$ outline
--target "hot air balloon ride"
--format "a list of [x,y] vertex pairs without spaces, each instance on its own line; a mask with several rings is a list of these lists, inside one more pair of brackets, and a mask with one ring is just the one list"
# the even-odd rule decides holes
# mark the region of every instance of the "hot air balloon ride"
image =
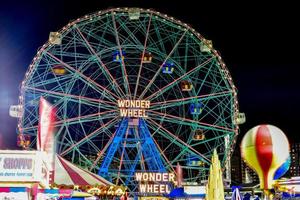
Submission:
[[[284,174],[282,169],[286,169],[286,165],[284,165],[287,161],[290,155],[289,154],[290,149],[288,140],[284,133],[278,128],[272,125],[259,125],[249,130],[245,135],[242,141],[241,146],[242,157],[249,167],[256,171],[259,177],[260,181],[260,188],[264,190],[266,196],[268,196],[270,189],[272,189],[274,181],[274,176],[277,177]],[[281,166],[283,168],[280,170]]]

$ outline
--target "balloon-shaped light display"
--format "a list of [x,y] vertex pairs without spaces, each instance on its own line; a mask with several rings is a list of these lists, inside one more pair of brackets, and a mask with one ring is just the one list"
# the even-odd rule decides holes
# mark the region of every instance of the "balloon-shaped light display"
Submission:
[[249,166],[256,171],[259,177],[260,181],[260,187],[266,190],[272,188],[275,172],[285,163],[289,156],[289,144],[288,140],[283,132],[278,128],[274,126],[270,125],[260,125],[253,128],[247,132],[242,141],[241,146],[241,150],[242,156],[245,161]]
[[274,175],[274,180],[278,179],[284,175],[289,169],[291,163],[291,159],[289,155],[288,157],[284,163],[277,169]]

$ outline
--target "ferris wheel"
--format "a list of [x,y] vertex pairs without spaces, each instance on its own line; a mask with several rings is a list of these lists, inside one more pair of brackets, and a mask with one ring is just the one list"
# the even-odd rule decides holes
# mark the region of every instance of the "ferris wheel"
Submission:
[[56,107],[58,120],[55,124],[57,128],[56,140],[57,144],[57,153],[72,162],[99,174],[114,183],[130,185],[135,171],[173,172],[178,162],[182,167],[185,181],[196,182],[207,176],[211,157],[214,149],[218,151],[220,159],[224,165],[231,152],[231,148],[238,133],[238,112],[237,93],[231,77],[218,52],[213,49],[211,41],[205,39],[191,27],[173,18],[155,11],[136,8],[116,8],[87,15],[71,22],[58,31],[50,33],[49,41],[40,48],[29,67],[21,86],[20,104],[22,108],[22,114],[18,126],[20,133],[33,137],[37,136],[39,100],[42,96]]

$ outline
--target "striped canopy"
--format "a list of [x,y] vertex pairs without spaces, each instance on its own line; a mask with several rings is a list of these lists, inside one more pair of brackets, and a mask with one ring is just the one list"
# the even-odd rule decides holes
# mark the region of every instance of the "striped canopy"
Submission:
[[270,125],[260,125],[253,128],[247,132],[242,141],[241,146],[241,150],[242,156],[249,166],[256,171],[259,176],[260,180],[260,187],[263,189],[271,189],[272,187],[274,175],[277,169],[288,159],[289,155],[289,144],[288,140],[283,132],[278,128],[274,126]]
[[56,155],[55,159],[54,184],[61,185],[102,185],[104,186],[113,185],[113,184],[101,177],[88,171],[78,167],[58,155]]

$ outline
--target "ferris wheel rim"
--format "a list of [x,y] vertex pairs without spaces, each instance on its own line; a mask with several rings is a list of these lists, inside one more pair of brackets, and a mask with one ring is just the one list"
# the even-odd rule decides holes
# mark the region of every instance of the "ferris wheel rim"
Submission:
[[[84,36],[79,29],[77,24],[89,20],[94,17],[101,16],[108,13],[113,13],[112,16],[114,16],[114,12],[123,12],[128,11],[128,8],[118,8],[114,9],[110,9],[100,13],[98,12],[93,14],[87,15],[72,22],[67,25],[67,27],[63,27],[59,32],[63,34],[71,30],[72,28],[77,30],[84,40]],[[232,95],[234,100],[233,111],[236,116],[238,112],[238,107],[236,89],[233,84],[232,79],[224,63],[221,59],[217,51],[212,48],[212,53],[218,60],[220,67],[225,75],[226,79],[230,83],[231,90],[220,92],[220,94],[224,93],[225,94]],[[53,46],[48,42],[40,49],[34,59],[25,75],[25,79],[22,83],[21,88],[22,91],[26,91],[28,88],[24,83],[33,74],[34,68],[45,53],[54,58],[48,50]],[[169,20],[183,27],[184,33],[178,43],[180,43],[181,40],[187,32],[193,33],[196,37],[202,41],[204,38],[198,33],[188,25],[164,15],[154,11],[141,9],[139,10],[150,14],[150,20],[154,15],[161,17],[166,20]],[[119,94],[126,92],[121,89],[118,94],[114,94],[105,87],[101,86],[101,90],[102,89],[111,95],[111,98],[115,100],[109,103],[116,105],[117,98],[120,98]],[[228,131],[235,133],[235,137],[237,136],[238,126],[235,126],[234,129],[228,129]],[[143,92],[148,88],[146,87],[142,93],[143,94],[137,97],[142,100],[146,92]],[[145,98],[147,100],[154,96],[161,91],[156,92]],[[145,53],[147,37],[144,43],[142,57]],[[162,63],[160,69],[165,61],[166,62],[172,53],[173,49]],[[204,94],[198,96],[207,96],[207,98],[211,98],[212,94]],[[87,101],[93,101],[97,102],[98,100],[87,97]],[[134,90],[133,96],[135,97],[137,94],[137,85]],[[140,63],[139,75],[142,70],[142,60]],[[122,52],[120,42],[118,42],[118,47],[120,52]],[[124,60],[121,65],[126,71]],[[67,64],[65,66],[72,70],[73,68]],[[116,85],[119,83],[115,80],[111,81]],[[24,102],[24,99],[20,99],[21,106]],[[150,21],[148,26],[147,36],[148,34],[151,20]],[[114,24],[114,28],[117,32],[116,28],[116,24]],[[235,139],[234,139],[231,145],[234,145]],[[36,88],[33,90],[40,90],[42,89]],[[154,105],[160,103],[158,102],[154,102]],[[109,72],[109,77],[113,76]],[[102,100],[109,104],[107,100]],[[153,109],[148,111],[153,113]],[[163,119],[168,116],[169,115],[165,115]],[[102,65],[106,68],[105,63]],[[91,79],[87,79],[88,81],[92,81]],[[129,82],[124,79],[129,85]],[[99,57],[100,63],[102,62]],[[126,76],[127,79],[127,73],[125,72]],[[207,126],[213,126],[212,124]],[[224,129],[226,134],[226,127],[225,129]],[[93,53],[96,55],[98,53]],[[151,86],[148,85],[150,89]],[[59,60],[59,58],[56,59]],[[136,82],[139,83],[139,81]],[[128,96],[131,97],[131,95]]]

